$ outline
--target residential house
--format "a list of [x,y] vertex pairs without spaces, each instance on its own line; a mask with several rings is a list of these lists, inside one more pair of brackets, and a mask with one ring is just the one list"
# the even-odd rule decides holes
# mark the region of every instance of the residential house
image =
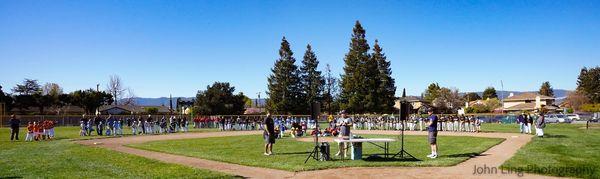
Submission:
[[516,95],[515,96],[512,92],[507,98],[503,100],[503,107],[504,111],[510,112],[527,111],[533,111],[537,109],[541,108],[541,106],[545,106],[545,108],[551,111],[554,111],[558,109],[558,107],[554,105],[555,98],[535,93],[523,93]]

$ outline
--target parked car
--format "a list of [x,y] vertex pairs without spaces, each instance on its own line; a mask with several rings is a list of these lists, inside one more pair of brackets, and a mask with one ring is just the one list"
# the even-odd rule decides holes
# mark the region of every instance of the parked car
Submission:
[[568,117],[571,121],[576,120],[581,120],[581,118],[579,114],[567,114],[566,117],[567,115],[567,119]]
[[600,113],[593,113],[591,118],[588,120],[591,122],[599,122],[600,118]]
[[571,121],[566,115],[560,114],[547,114],[549,115],[545,115],[545,121],[548,123],[570,123]]

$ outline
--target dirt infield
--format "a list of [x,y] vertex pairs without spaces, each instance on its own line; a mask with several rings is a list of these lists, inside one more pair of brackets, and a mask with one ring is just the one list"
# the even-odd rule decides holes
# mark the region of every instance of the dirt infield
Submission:
[[[198,168],[207,169],[250,178],[376,178],[380,177],[389,178],[488,178],[492,177],[497,178],[519,178],[523,176],[530,178],[548,178],[550,177],[531,174],[508,171],[497,169],[497,173],[473,174],[475,167],[487,167],[492,171],[497,168],[505,161],[509,159],[523,146],[531,140],[532,136],[530,135],[507,133],[454,133],[442,132],[438,135],[453,136],[466,136],[500,138],[504,138],[506,140],[481,154],[470,159],[455,166],[447,167],[361,167],[341,168],[322,170],[298,172],[292,172],[280,170],[239,165],[196,158],[150,151],[131,148],[123,146],[126,144],[141,143],[152,141],[197,138],[232,136],[260,134],[260,131],[232,131],[228,132],[186,133],[184,134],[156,135],[99,139],[77,141],[77,143],[90,146],[102,147],[117,151],[136,155],[158,160],[169,163],[175,163]],[[356,134],[382,134],[397,135],[399,131],[364,131],[358,130],[352,132]],[[405,135],[426,135],[426,132],[406,131]],[[310,138],[301,138],[301,140],[313,140]]]

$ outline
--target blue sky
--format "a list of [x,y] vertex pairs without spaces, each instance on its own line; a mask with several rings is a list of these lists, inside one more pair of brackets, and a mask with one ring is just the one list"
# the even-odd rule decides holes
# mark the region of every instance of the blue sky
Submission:
[[119,75],[125,84],[141,97],[180,96],[194,96],[197,91],[216,81],[229,81],[239,90],[254,99],[259,91],[264,96],[271,67],[278,56],[277,52],[282,36],[286,36],[299,63],[308,42],[312,45],[321,63],[321,70],[328,62],[336,75],[342,72],[344,55],[347,51],[352,28],[356,19],[362,22],[371,47],[377,38],[392,64],[393,75],[400,93],[402,88],[407,88],[408,94],[419,95],[431,81],[463,91],[481,91],[488,86],[500,87],[500,80],[504,80],[504,90],[537,90],[543,81],[550,81],[554,88],[575,89],[578,72],[584,66],[597,66],[600,58],[600,1],[345,1],[248,1],[226,0],[204,1],[108,1],[56,1],[0,0],[0,84],[7,91],[25,78],[37,79],[42,82],[57,82],[68,92],[79,89],[94,88],[98,82],[104,88],[111,74]]

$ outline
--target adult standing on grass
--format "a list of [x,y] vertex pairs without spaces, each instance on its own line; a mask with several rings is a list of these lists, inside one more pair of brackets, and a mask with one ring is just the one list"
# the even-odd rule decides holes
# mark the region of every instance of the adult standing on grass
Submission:
[[531,115],[530,114],[526,114],[525,119],[526,119],[527,127],[527,133],[530,134],[532,133],[532,127],[535,127],[531,124],[533,124],[533,120]]
[[543,137],[544,135],[543,129],[545,126],[545,113],[542,106],[542,110],[540,110],[540,115],[536,122],[536,135],[539,137]]
[[98,115],[97,114],[94,120],[94,122],[96,126],[97,135],[100,136],[104,135],[103,134],[104,124],[104,120]]
[[263,122],[264,128],[264,138],[266,143],[265,146],[265,151],[264,155],[271,155],[273,154],[272,149],[273,149],[273,145],[275,142],[275,128],[273,119],[271,118],[271,114],[268,112],[267,111],[266,117]]
[[10,122],[9,120],[11,135],[10,140],[13,141],[13,139],[19,140],[19,132],[20,120],[15,117],[15,115],[11,115],[10,118],[11,116]]
[[[352,119],[348,117],[347,116],[346,112],[344,110],[340,112],[340,118],[338,118],[336,126],[338,126],[340,130],[340,133],[339,138],[345,139],[349,139],[349,137],[351,134],[350,128],[352,127]],[[339,145],[339,150],[336,154],[336,156],[338,156],[343,153],[344,157],[347,157],[348,144],[344,142],[340,142]]]
[[437,126],[438,118],[437,116],[433,114],[433,110],[431,109],[428,110],[429,119],[427,123],[428,127],[428,142],[430,143],[431,153],[430,155],[427,155],[427,157],[432,158],[437,158]]

